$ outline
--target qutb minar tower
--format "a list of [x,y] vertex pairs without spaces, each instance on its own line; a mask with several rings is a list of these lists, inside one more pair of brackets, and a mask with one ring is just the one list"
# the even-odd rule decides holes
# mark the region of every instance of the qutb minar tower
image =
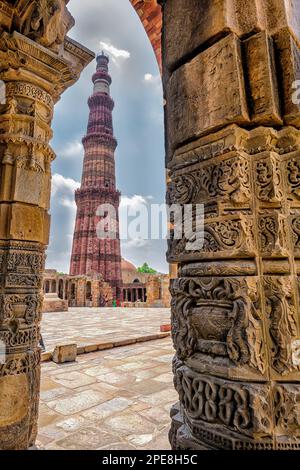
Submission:
[[[122,280],[121,273],[121,258],[119,234],[119,220],[118,211],[120,200],[120,192],[116,190],[115,163],[114,153],[117,145],[113,132],[112,112],[115,104],[110,96],[111,77],[108,72],[109,58],[102,52],[97,58],[97,69],[92,79],[94,84],[93,94],[88,101],[90,111],[86,137],[82,140],[84,148],[84,159],[81,186],[75,193],[77,211],[71,260],[70,275],[83,275],[102,274],[105,281],[109,283],[113,289],[115,299],[120,301]],[[115,209],[117,217],[117,237],[113,239],[98,238],[96,228],[101,218],[96,215],[98,207],[104,204],[111,204]],[[104,216],[107,220],[107,212]]]

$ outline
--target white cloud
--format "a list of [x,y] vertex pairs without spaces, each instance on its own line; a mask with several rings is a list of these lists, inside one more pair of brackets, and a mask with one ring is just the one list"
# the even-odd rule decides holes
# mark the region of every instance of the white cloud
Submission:
[[140,195],[134,195],[133,197],[123,196],[121,197],[120,208],[120,209],[127,208],[132,208],[136,209],[142,205],[147,205],[148,201],[147,203],[148,196],[147,198]]
[[150,73],[146,73],[144,76],[144,81],[147,83],[155,84],[160,86],[161,88],[161,78],[160,74],[154,75]]
[[160,74],[154,75],[150,73],[146,73],[143,80],[145,84],[149,87],[154,90],[155,94],[161,97],[162,97],[162,83],[161,76]]
[[115,63],[120,59],[126,60],[130,58],[131,55],[129,51],[116,48],[116,47],[111,44],[107,43],[103,41],[100,41],[100,47],[105,51],[109,53],[112,57],[112,59]]
[[76,209],[76,205],[75,200],[71,200],[65,197],[62,197],[60,200],[60,204],[65,207],[74,210]]
[[68,142],[64,148],[58,149],[57,153],[59,158],[64,158],[66,159],[80,157],[83,155],[83,146],[81,142],[82,141],[76,140],[72,142]]
[[58,174],[54,174],[52,178],[52,197],[53,205],[59,205],[71,210],[75,215],[76,209],[76,205],[74,196],[75,190],[80,187],[80,183],[70,178],[66,178],[62,175]]
[[69,261],[71,252],[74,226],[76,211],[76,207],[74,195],[76,189],[80,188],[80,183],[71,178],[65,178],[62,174],[55,173],[52,178],[52,191],[51,206],[52,218],[50,242],[50,247],[48,251],[47,266],[49,268],[54,268],[62,272],[68,272],[69,266]]
[[74,191],[80,187],[80,182],[78,182],[70,178],[66,178],[62,175],[57,173],[52,176],[52,197],[54,197],[59,193],[65,193],[72,194],[74,199]]
[[144,76],[144,80],[148,82],[151,81],[153,81],[153,77],[154,78],[152,74],[148,73],[147,72]]

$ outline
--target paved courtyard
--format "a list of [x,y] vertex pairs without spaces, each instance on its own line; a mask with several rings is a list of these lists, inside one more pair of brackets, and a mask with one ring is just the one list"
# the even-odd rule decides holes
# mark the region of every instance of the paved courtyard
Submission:
[[[76,363],[58,365],[51,362],[42,364],[42,377],[38,445],[46,449],[82,450],[87,449],[169,449],[168,434],[170,422],[169,413],[170,407],[177,399],[173,386],[171,368],[173,350],[170,337],[78,356]],[[51,350],[59,343],[76,342],[79,347],[97,343],[124,340],[158,333],[161,324],[170,323],[170,309],[79,308],[71,308],[68,312],[43,314],[42,331],[47,350]]]
[[140,336],[155,334],[160,331],[160,325],[164,323],[170,323],[170,309],[158,308],[138,308],[134,309],[122,308],[70,308],[68,312],[54,313],[44,313],[42,323],[42,334],[46,346],[46,350],[53,350],[56,344],[63,342],[68,343],[76,342],[78,346],[84,346],[97,343],[123,340]]
[[[170,337],[153,341],[79,356],[76,363],[58,365],[51,362],[42,365],[42,378],[38,444],[46,449],[75,450],[97,449],[116,450],[132,449],[149,450],[165,450],[170,448],[168,441],[168,431],[170,423],[169,413],[170,407],[177,399],[172,380],[171,365],[173,350]],[[75,334],[85,339],[87,335],[97,334],[100,324],[111,335],[118,333],[128,324],[130,334],[143,331],[151,327],[156,329],[162,318],[168,317],[167,312],[147,312],[146,316],[137,311],[130,320],[130,311],[127,316],[118,312],[93,313],[89,319],[82,321],[82,331],[80,331],[80,316],[75,312],[74,320]],[[47,326],[54,329],[58,338],[62,338],[64,327],[68,326],[68,337],[72,336],[72,322],[57,316],[57,327],[54,326],[54,315],[46,320]],[[108,318],[111,313],[110,320],[105,323],[104,318]]]

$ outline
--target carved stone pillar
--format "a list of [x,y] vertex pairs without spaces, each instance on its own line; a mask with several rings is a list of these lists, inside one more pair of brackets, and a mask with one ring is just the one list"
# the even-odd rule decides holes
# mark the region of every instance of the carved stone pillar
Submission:
[[52,138],[51,124],[54,104],[59,98],[62,92],[78,78],[81,70],[93,57],[92,53],[82,48],[76,43],[64,36],[73,22],[62,1],[56,2],[56,8],[47,1],[41,10],[39,2],[16,2],[16,9],[0,1],[0,20],[2,31],[0,41],[0,78],[6,85],[6,102],[0,106],[0,317],[0,339],[6,350],[6,358],[0,365],[0,449],[25,449],[34,444],[37,429],[40,371],[40,356],[39,341],[42,298],[42,285],[46,246],[48,242],[49,226],[49,204],[51,181],[51,162],[55,156],[48,142]]
[[170,179],[168,199],[172,204],[205,204],[204,244],[202,248],[192,252],[187,249],[188,235],[181,240],[170,240],[168,260],[179,265],[179,278],[172,281],[172,327],[176,355],[174,359],[174,382],[180,401],[172,410],[171,442],[174,449],[300,449],[300,343],[299,312],[300,239],[300,107],[292,101],[293,83],[299,73],[300,51],[299,10],[293,9],[298,2],[287,1],[219,0],[167,0],[163,2],[163,70],[166,101],[167,161]]

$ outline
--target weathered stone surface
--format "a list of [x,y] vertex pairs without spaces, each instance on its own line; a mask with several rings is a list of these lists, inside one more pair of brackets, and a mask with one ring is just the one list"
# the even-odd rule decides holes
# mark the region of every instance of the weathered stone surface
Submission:
[[249,119],[244,85],[244,81],[241,58],[240,42],[234,35],[230,35],[200,54],[190,62],[182,66],[172,74],[166,86],[167,114],[171,117],[167,121],[167,130],[170,150],[182,143],[232,122],[247,124]]
[[165,67],[171,70],[200,50],[206,48],[211,44],[218,41],[221,37],[231,32],[242,38],[265,29],[272,36],[284,28],[288,28],[295,38],[300,42],[300,30],[299,25],[300,5],[299,0],[204,0],[184,0],[179,2],[175,0],[168,0],[164,9],[165,13],[163,27],[164,63]]
[[299,84],[295,83],[295,82],[300,80],[300,54],[299,47],[290,32],[286,29],[276,34],[274,38],[280,71],[278,79],[281,87],[283,106],[283,114],[286,124],[293,125],[299,128],[300,126],[300,106],[294,102],[295,98],[299,100]]
[[34,172],[27,170],[21,169],[16,170],[16,179],[17,183],[15,186],[14,191],[12,195],[12,199],[19,202],[26,203],[33,203],[45,209],[49,209],[50,195],[50,189],[51,183],[50,178],[50,174],[46,174],[41,177],[38,172]]
[[[168,166],[171,169],[183,168],[182,172],[184,172],[184,168],[219,156],[233,151],[242,152],[248,137],[248,133],[236,125],[232,125],[228,126],[220,131],[200,138],[191,143],[176,150],[169,163]],[[174,202],[173,195],[171,193],[171,202]],[[171,185],[170,189],[174,193],[174,188]]]
[[90,391],[86,390],[81,392],[78,392],[70,398],[71,397],[57,399],[53,401],[47,403],[48,407],[64,415],[70,415],[77,412],[80,412],[97,405],[104,401],[103,395],[99,392],[92,390]]
[[261,4],[261,11],[264,16],[265,20],[265,28],[272,34],[273,34],[284,28],[288,28],[292,34],[297,40],[299,43],[300,39],[299,17],[300,13],[300,5],[299,0],[260,0],[256,2]]
[[53,352],[52,360],[57,363],[73,362],[76,360],[77,352],[77,345],[75,344],[62,344],[56,346]]
[[73,372],[66,372],[65,374],[61,374],[60,376],[56,378],[56,382],[65,387],[72,389],[77,389],[77,388],[86,386],[91,385],[91,384],[96,382],[96,379],[91,377],[87,377],[84,373],[83,375],[80,371],[75,371]]
[[164,28],[165,65],[169,68],[174,67],[177,63],[190,54],[194,53],[198,48],[203,47],[208,43],[216,40],[231,31],[240,36],[248,34],[261,28],[261,19],[259,15],[257,6],[255,1],[251,0],[206,0],[199,2],[199,0],[184,0],[180,2],[173,0],[168,0],[165,7]]
[[[29,402],[29,394],[27,378],[25,374],[19,374],[16,378],[8,375],[2,379],[0,401],[0,422],[1,426],[7,426],[15,424],[17,422],[21,422],[27,417]],[[19,398],[21,395],[21,401]]]
[[9,228],[9,234],[12,239],[18,240],[23,239],[41,243],[45,245],[49,242],[49,233],[50,219],[48,213],[44,210],[38,207],[34,206],[19,204],[14,204],[11,208],[11,220]]
[[279,98],[276,72],[275,67],[275,59],[272,39],[264,31],[251,37],[242,44],[244,44],[247,70],[247,77],[249,81],[250,99],[250,108],[251,122],[259,124],[272,124],[274,125],[282,123],[280,116]]

